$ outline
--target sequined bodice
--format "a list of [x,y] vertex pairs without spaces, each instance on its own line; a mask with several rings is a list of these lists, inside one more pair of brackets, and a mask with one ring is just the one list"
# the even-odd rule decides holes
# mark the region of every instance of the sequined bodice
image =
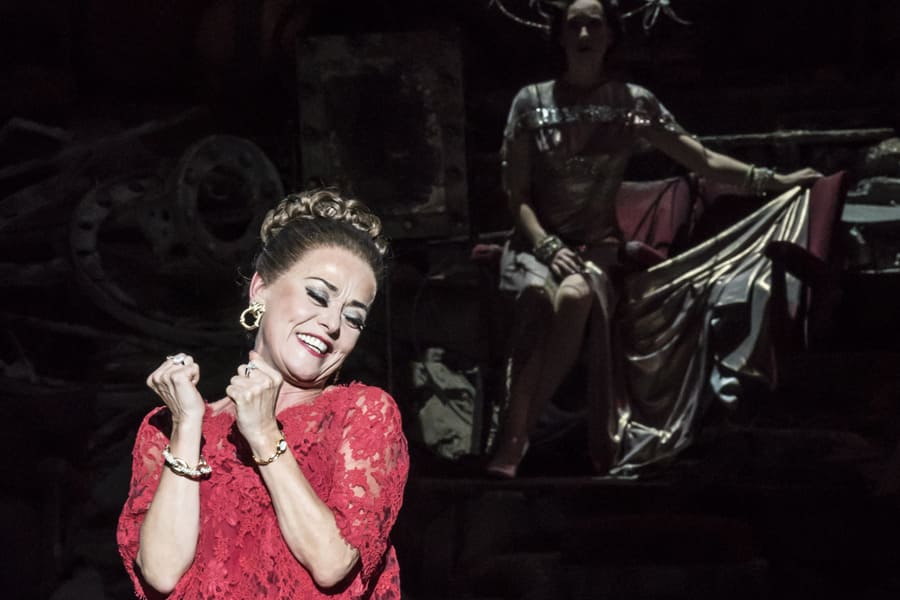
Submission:
[[[555,80],[523,87],[514,100],[506,127],[503,152],[505,168],[515,177],[528,177],[532,204],[543,226],[571,243],[592,243],[618,235],[614,199],[623,178],[629,158],[643,144],[640,127],[635,125],[637,117],[656,127],[680,129],[672,117],[650,92],[636,85],[612,82],[576,95]],[[511,151],[511,146],[521,144],[518,152]]]

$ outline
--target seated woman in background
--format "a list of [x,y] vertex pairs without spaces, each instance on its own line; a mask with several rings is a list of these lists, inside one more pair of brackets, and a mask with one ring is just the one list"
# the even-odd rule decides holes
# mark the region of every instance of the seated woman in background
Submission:
[[[515,477],[537,419],[579,357],[587,333],[590,454],[597,472],[605,473],[622,461],[622,441],[638,432],[652,429],[637,422],[634,407],[616,385],[618,358],[611,321],[621,295],[620,276],[623,240],[616,221],[615,198],[631,155],[643,145],[653,146],[698,175],[759,193],[809,185],[822,175],[808,168],[782,175],[709,150],[684,130],[651,92],[637,85],[608,79],[604,66],[605,58],[620,32],[616,9],[606,1],[541,2],[550,20],[551,39],[563,48],[567,65],[560,78],[526,86],[514,97],[506,126],[502,151],[503,183],[516,228],[501,258],[501,288],[550,304],[549,315],[541,331],[530,332],[524,343],[527,356],[513,364],[506,409],[487,472],[498,477]],[[697,408],[676,400],[667,410],[669,424]],[[656,430],[655,436],[665,444],[672,435]],[[698,270],[715,270],[713,263],[692,265]],[[680,388],[682,380],[667,381],[668,388]],[[712,260],[729,260],[724,254],[714,252]]]
[[120,553],[140,597],[201,598],[400,598],[398,562],[388,536],[399,511],[408,469],[408,453],[397,406],[384,390],[357,383],[337,386],[333,380],[362,333],[377,290],[386,244],[379,236],[380,221],[360,203],[326,191],[290,195],[266,215],[261,230],[262,245],[249,286],[249,306],[240,316],[241,325],[257,334],[247,362],[238,366],[221,400],[207,404],[196,389],[201,370],[192,357],[181,353],[167,358],[146,380],[165,405],[151,412],[141,424],[134,447],[131,489],[117,527]]

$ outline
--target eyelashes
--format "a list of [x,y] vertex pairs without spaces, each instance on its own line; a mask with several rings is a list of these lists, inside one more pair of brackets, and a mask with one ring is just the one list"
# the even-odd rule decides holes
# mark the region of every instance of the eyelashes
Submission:
[[315,304],[322,307],[327,307],[328,303],[328,296],[325,294],[311,287],[307,287],[306,290],[308,296],[312,299]]
[[[317,305],[321,307],[328,307],[329,303],[329,296],[323,292],[312,287],[306,287],[307,296]],[[343,312],[341,317],[353,328],[362,331],[365,327],[365,318],[359,316],[351,312]]]
[[358,317],[346,315],[344,317],[350,325],[352,327],[361,331],[365,328],[365,321]]

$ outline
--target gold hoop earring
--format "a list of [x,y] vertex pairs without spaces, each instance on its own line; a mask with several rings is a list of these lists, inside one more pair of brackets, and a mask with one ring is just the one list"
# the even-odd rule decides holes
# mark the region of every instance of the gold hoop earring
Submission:
[[248,307],[240,314],[239,321],[241,326],[248,331],[253,331],[259,327],[262,317],[265,312],[265,306],[261,303],[253,300]]

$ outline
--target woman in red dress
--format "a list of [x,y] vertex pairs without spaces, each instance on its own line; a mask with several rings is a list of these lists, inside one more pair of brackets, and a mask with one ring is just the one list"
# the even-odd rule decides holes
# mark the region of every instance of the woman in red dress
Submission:
[[392,398],[380,389],[361,384],[329,385],[361,334],[376,294],[385,248],[378,219],[361,204],[326,191],[290,195],[268,214],[261,228],[262,246],[249,287],[249,306],[239,318],[245,328],[258,331],[247,363],[238,366],[221,400],[207,404],[195,388],[201,374],[198,364],[184,353],[169,357],[147,378],[147,384],[165,403],[144,418],[134,447],[131,489],[117,528],[120,553],[139,597],[205,598],[400,598],[398,561],[388,536],[399,510],[408,469],[408,455],[399,412]]

